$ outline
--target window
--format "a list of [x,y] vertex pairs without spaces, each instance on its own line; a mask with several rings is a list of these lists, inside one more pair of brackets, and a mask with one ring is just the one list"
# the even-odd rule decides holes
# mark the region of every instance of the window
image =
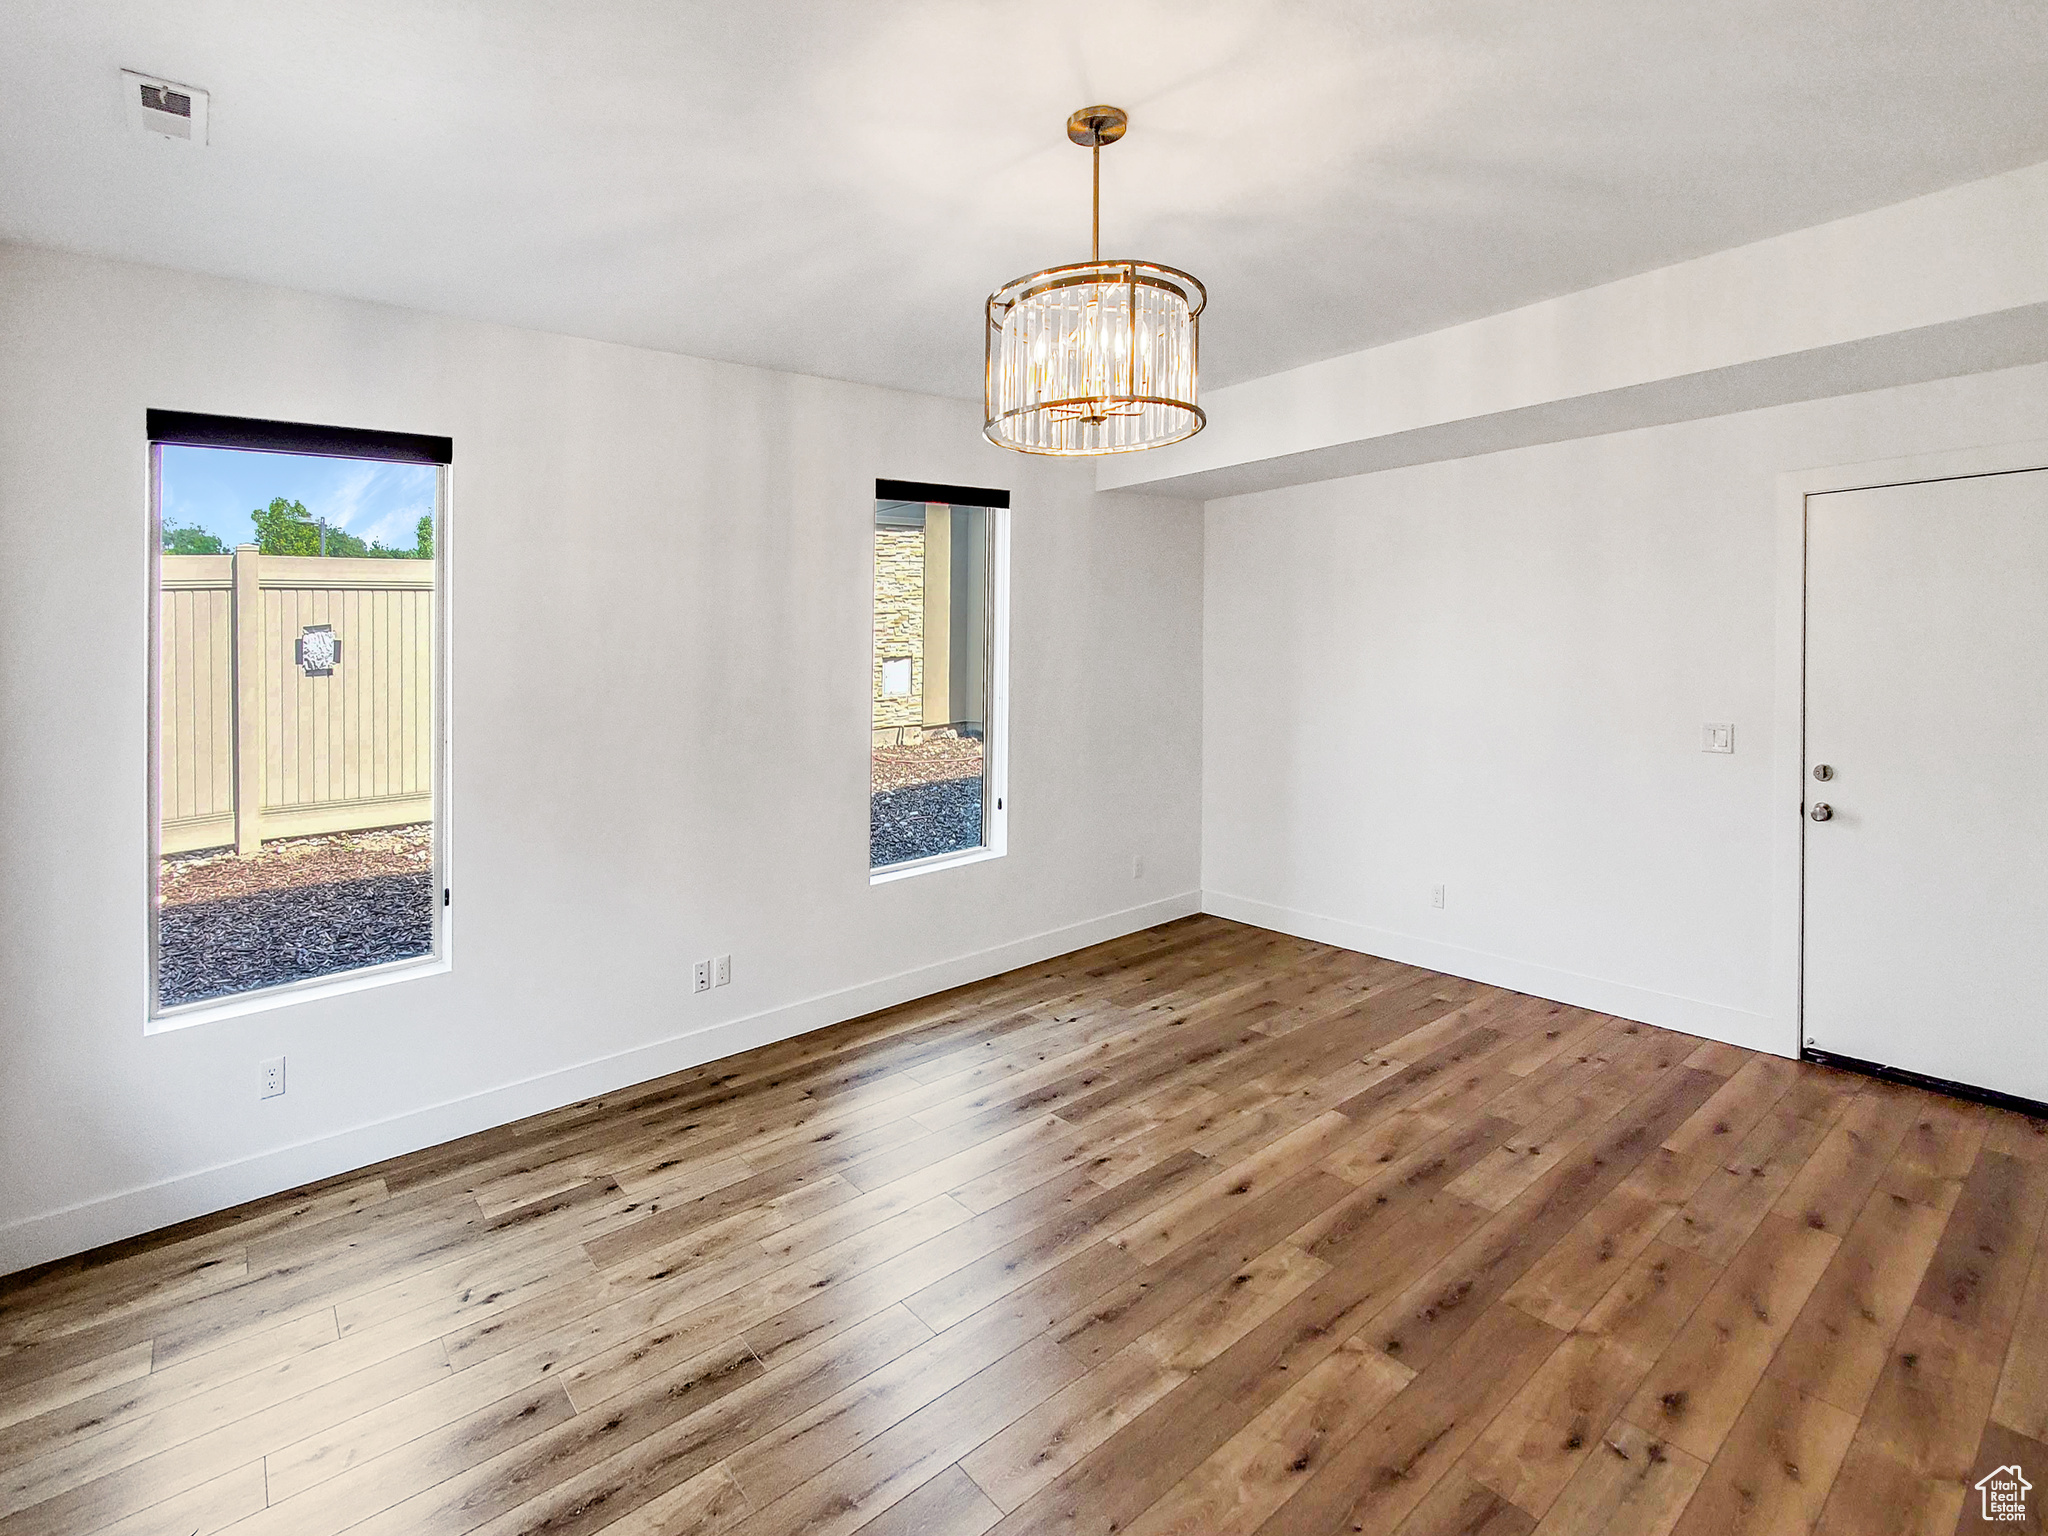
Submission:
[[874,639],[871,690],[870,866],[876,881],[1003,852],[1003,763],[1006,492],[880,480],[874,514]]
[[380,979],[435,963],[444,954],[442,582],[450,443],[441,439],[158,411],[149,412],[153,578],[151,730],[151,1018],[171,1022],[216,1011],[224,1003],[288,997],[340,977]]

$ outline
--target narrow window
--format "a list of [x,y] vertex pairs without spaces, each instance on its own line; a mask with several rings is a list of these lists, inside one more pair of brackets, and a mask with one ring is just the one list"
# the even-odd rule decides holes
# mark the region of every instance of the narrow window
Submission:
[[1003,852],[1004,544],[1007,492],[880,480],[874,514],[874,638],[871,687],[870,865],[877,880]]
[[447,440],[152,410],[149,414],[153,538],[151,1018],[173,1021],[232,999],[289,995],[338,976],[411,970],[442,956],[447,896],[442,852],[442,572],[450,447]]

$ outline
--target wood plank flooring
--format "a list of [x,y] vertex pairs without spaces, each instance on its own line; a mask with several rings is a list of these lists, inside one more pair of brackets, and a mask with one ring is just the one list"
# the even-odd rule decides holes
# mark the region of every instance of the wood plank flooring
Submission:
[[1206,917],[1187,920],[0,1282],[0,1536],[588,1536],[979,1536],[1201,1536],[1945,1533],[1978,1525],[1975,1479],[2016,1460],[2048,1496],[2048,1124],[1699,1040]]

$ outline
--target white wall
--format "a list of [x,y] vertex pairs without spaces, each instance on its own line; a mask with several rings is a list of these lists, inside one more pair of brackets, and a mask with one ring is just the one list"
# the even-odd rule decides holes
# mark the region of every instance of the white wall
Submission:
[[[1782,1054],[1796,1051],[1796,1024],[1773,983],[1774,947],[1789,941],[1773,865],[1776,819],[1798,814],[1772,769],[1779,669],[1779,472],[2041,437],[2048,414],[2048,366],[2034,366],[1243,495],[1207,504],[1203,776],[1205,904],[1219,913]],[[1704,721],[1735,722],[1735,754],[1703,755],[1699,732]],[[1435,883],[1448,886],[1445,909],[1429,905]]]
[[1675,264],[1469,322],[1225,387],[1205,399],[1212,426],[1197,436],[1153,453],[1114,456],[1100,461],[1097,485],[1213,499],[1436,460],[2048,361],[2048,162]]
[[[1779,669],[1779,472],[2043,436],[2046,365],[1299,485],[1208,504],[1092,491],[1091,468],[1007,456],[980,443],[974,406],[0,244],[0,1273],[1076,946],[1195,907],[1770,1050],[1794,1048],[1792,1021],[1772,987],[1774,818],[1792,813],[1771,774]],[[400,985],[145,1036],[145,411],[150,405],[445,434],[454,437],[453,970]],[[879,475],[1014,489],[1010,856],[871,889],[865,867],[870,483]],[[729,950],[733,986],[693,997],[686,962]],[[291,1092],[259,1103],[256,1061],[287,1054]],[[1733,757],[1699,752],[1703,721],[1735,721]]]
[[[1090,467],[1028,460],[985,446],[970,405],[12,246],[0,246],[0,1227],[0,1273],[1193,910],[1198,886],[1201,518],[1188,503],[1093,493]],[[145,409],[153,406],[452,435],[454,968],[447,974],[146,1037],[145,708],[147,563]],[[1014,489],[1009,857],[871,889],[866,864],[871,482],[879,475]],[[736,956],[730,988],[691,996],[687,962],[722,951]],[[258,1102],[257,1060],[281,1052],[290,1060],[288,1095]]]

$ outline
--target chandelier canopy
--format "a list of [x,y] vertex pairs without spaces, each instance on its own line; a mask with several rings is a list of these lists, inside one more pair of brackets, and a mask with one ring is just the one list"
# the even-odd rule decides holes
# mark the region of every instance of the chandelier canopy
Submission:
[[1068,137],[1094,156],[1094,231],[1091,260],[1046,269],[1006,284],[986,300],[985,435],[998,446],[1031,453],[1078,456],[1136,451],[1182,440],[1201,430],[1207,419],[1197,403],[1199,317],[1207,295],[1191,275],[1153,262],[1100,259],[1100,149],[1124,136],[1128,116],[1116,107],[1096,106],[1079,110],[1068,119]]

